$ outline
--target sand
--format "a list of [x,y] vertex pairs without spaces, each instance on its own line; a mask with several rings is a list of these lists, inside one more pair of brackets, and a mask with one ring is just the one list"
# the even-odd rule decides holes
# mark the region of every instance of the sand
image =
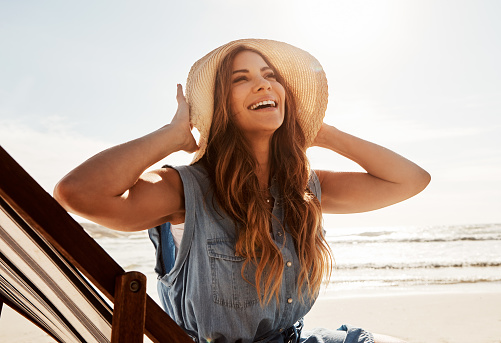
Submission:
[[316,326],[336,329],[341,324],[349,324],[361,327],[372,332],[397,337],[412,343],[482,343],[501,342],[501,288],[499,292],[457,292],[451,293],[442,291],[438,292],[429,292],[394,294],[387,292],[377,294],[361,295],[340,295],[326,294],[315,305],[305,319],[305,330]]
[[[440,291],[409,292],[382,291],[374,292],[327,292],[322,294],[313,308],[305,319],[305,330],[316,326],[335,329],[345,323],[362,327],[369,331],[398,337],[412,343],[501,343],[501,291],[476,291],[460,292],[441,289]],[[52,342],[51,338],[25,319],[4,306],[0,322],[0,342]]]

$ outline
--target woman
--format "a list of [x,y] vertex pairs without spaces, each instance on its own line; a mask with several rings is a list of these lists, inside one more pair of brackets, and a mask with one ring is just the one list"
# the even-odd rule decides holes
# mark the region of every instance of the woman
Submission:
[[[324,278],[329,275],[331,256],[321,226],[321,213],[350,213],[374,210],[406,199],[424,190],[430,179],[428,173],[410,161],[384,148],[342,132],[322,122],[327,103],[327,82],[320,64],[308,53],[282,42],[251,39],[232,42],[216,49],[194,64],[187,80],[187,102],[179,84],[177,92],[178,109],[171,123],[146,136],[101,152],[72,171],[56,186],[55,197],[67,210],[116,230],[135,231],[158,227],[150,233],[157,248],[160,298],[165,309],[194,339],[203,342],[394,342],[399,340],[369,333],[358,328],[344,326],[338,331],[320,329],[309,334],[301,333],[302,318],[311,308]],[[310,171],[305,153],[308,146],[320,146],[347,157],[363,167],[367,173],[343,173],[328,171]],[[147,168],[179,149],[196,153],[192,166],[170,167],[145,173]],[[184,223],[184,233],[174,249],[168,222],[175,224]],[[201,132],[198,146],[191,132],[193,124]]]

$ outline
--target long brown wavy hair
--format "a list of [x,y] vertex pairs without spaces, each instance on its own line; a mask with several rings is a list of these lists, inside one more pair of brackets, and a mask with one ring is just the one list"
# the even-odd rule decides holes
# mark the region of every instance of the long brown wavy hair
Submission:
[[[277,185],[284,211],[284,229],[292,235],[300,264],[300,271],[298,279],[298,290],[301,300],[305,290],[310,300],[315,298],[324,277],[331,275],[331,253],[323,234],[321,206],[319,201],[309,188],[310,168],[306,153],[305,137],[296,117],[296,104],[287,84],[267,58],[257,51],[240,46],[230,51],[224,58],[217,71],[214,99],[214,112],[208,142],[207,150],[201,162],[207,170],[213,186],[215,198],[220,207],[233,219],[238,230],[238,236],[235,247],[237,254],[246,258],[242,268],[242,277],[248,281],[255,284],[261,304],[268,303],[274,296],[278,302],[284,268],[284,262],[280,249],[273,240],[271,233],[272,211],[260,186],[256,172],[258,165],[250,147],[241,131],[235,124],[231,110],[231,80],[233,60],[238,53],[248,50],[258,53],[274,72],[277,80],[285,89],[286,98],[284,123],[274,133],[271,140],[270,158],[271,164],[270,180],[273,177]],[[250,264],[255,267],[255,280],[247,280],[244,275],[244,271]]]

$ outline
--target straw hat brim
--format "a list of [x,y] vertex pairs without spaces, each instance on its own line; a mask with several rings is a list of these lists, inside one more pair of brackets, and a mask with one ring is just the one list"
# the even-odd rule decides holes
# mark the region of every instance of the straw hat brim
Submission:
[[321,65],[312,55],[305,51],[284,42],[262,39],[243,39],[230,42],[210,52],[195,63],[189,73],[186,86],[186,98],[190,108],[190,120],[200,133],[199,149],[195,154],[192,164],[199,160],[205,153],[213,116],[215,81],[217,68],[227,53],[237,46],[244,46],[258,51],[264,55],[286,81],[296,101],[298,121],[305,135],[307,146],[311,145],[317,134],[323,122],[328,100],[328,89],[326,76]]

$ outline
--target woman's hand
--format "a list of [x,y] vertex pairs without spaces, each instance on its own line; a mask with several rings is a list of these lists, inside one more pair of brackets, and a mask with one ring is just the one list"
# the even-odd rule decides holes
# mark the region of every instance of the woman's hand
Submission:
[[190,113],[189,106],[184,96],[182,87],[179,83],[177,86],[177,93],[176,98],[178,103],[178,107],[176,113],[171,122],[170,125],[176,128],[174,131],[176,132],[176,139],[179,146],[179,150],[183,150],[189,153],[192,153],[198,150],[198,147],[191,131],[193,127],[190,121]]
[[413,196],[422,191],[428,184],[431,176],[419,166],[399,155],[383,147],[348,134],[324,123],[318,133],[312,145],[329,149],[355,162],[365,169],[367,173],[322,171],[316,171],[321,183],[322,197],[322,210],[326,213],[353,213],[370,211],[397,203]]

